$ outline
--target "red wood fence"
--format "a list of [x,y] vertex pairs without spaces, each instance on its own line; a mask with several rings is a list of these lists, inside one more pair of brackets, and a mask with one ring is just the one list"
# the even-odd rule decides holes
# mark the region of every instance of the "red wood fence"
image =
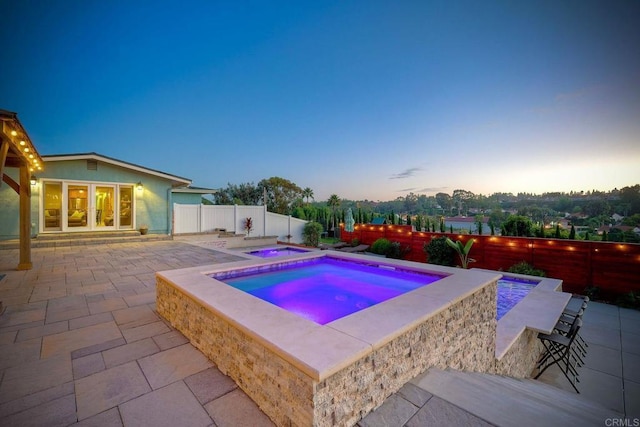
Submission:
[[631,292],[640,292],[640,244],[584,241],[546,238],[532,238],[480,235],[461,235],[457,234],[421,232],[413,231],[412,226],[400,225],[384,225],[356,224],[354,232],[346,232],[341,226],[341,237],[343,241],[350,242],[357,238],[361,244],[372,244],[379,238],[385,238],[411,249],[404,259],[427,263],[427,255],[423,248],[432,238],[443,236],[466,243],[471,237],[475,241],[469,256],[477,261],[469,266],[494,270],[506,270],[514,264],[525,261],[536,268],[545,271],[546,276],[563,280],[563,289],[568,292],[583,293],[587,287],[599,287],[603,298],[613,299],[617,296]]

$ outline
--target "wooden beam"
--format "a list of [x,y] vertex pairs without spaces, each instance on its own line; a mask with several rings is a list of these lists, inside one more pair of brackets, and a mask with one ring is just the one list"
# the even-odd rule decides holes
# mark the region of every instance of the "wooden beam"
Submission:
[[20,215],[19,224],[20,232],[19,255],[20,261],[17,270],[28,270],[32,268],[31,255],[31,197],[30,172],[27,165],[20,167],[20,186],[19,197]]
[[[5,164],[6,161],[9,148],[9,141],[4,139],[3,138],[2,143],[2,144],[0,148],[0,177],[3,177]],[[1,186],[1,180],[0,182],[0,188]]]
[[9,185],[18,194],[20,194],[20,185],[10,177],[8,175],[4,174],[2,176],[2,181],[3,181]]

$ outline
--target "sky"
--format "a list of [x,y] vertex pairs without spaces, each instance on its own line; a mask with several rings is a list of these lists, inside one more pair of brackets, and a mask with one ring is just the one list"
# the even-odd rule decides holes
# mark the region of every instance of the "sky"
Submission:
[[193,180],[194,187],[221,188],[278,176],[313,190],[315,200],[321,201],[336,193],[341,199],[387,201],[412,193],[430,195],[462,189],[485,195],[501,192],[607,191],[640,183],[640,0],[443,1],[322,0],[318,1],[183,1],[0,0],[0,36],[3,41],[0,72],[0,108],[16,112],[41,155],[93,152]]

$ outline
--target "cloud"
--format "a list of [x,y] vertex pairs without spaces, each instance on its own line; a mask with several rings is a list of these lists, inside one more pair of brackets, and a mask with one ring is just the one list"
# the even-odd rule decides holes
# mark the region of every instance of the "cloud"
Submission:
[[415,175],[415,173],[422,170],[422,169],[418,167],[414,167],[412,168],[406,169],[405,171],[395,174],[391,175],[389,179],[403,179],[408,178]]
[[444,192],[450,188],[448,187],[427,187],[425,188],[424,188],[417,190],[417,192],[422,193],[433,193]]

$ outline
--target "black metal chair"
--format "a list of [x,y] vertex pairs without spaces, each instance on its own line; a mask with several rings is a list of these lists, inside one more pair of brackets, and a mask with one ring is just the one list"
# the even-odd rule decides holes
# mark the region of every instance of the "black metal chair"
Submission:
[[[587,355],[586,348],[587,344],[582,338],[578,332],[576,338],[574,342],[574,352],[573,354],[577,362],[577,366],[585,365],[583,359]],[[581,319],[584,312],[585,311],[581,309],[573,319],[571,324],[559,320],[554,328],[554,332],[558,333],[567,337],[571,331],[571,328],[577,317]]]
[[[582,316],[586,310],[588,303],[590,300],[588,296],[575,296],[571,298],[578,299],[582,299],[582,304],[578,310],[573,310],[566,308],[560,318],[558,323],[562,323],[568,326],[562,329],[567,329],[574,321],[577,316]],[[577,338],[577,343],[583,355],[586,356],[586,348],[588,348],[588,344],[579,334]]]
[[539,332],[538,337],[542,342],[546,350],[542,355],[536,367],[540,370],[535,379],[539,378],[550,366],[557,364],[576,392],[580,393],[575,383],[579,382],[578,373],[575,365],[579,362],[575,356],[572,347],[582,323],[581,318],[576,316],[574,321],[567,335],[563,335],[559,333],[543,334]]

